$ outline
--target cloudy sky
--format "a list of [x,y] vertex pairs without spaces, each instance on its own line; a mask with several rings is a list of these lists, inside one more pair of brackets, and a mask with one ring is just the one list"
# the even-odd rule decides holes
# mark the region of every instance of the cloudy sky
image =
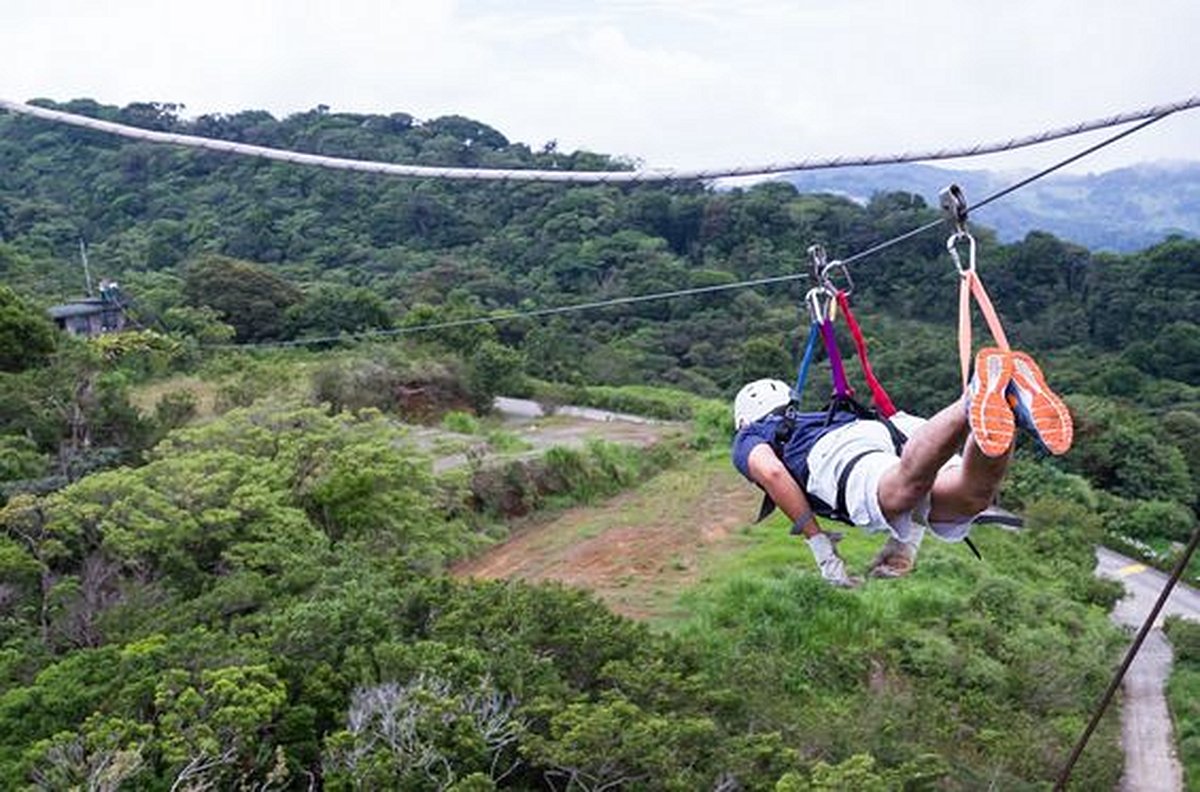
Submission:
[[[422,120],[453,113],[472,117],[533,148],[555,139],[561,150],[585,149],[629,157],[649,167],[700,168],[766,164],[814,156],[861,155],[993,141],[1200,95],[1200,1],[1183,0],[994,0],[987,2],[899,0],[621,0],[588,3],[566,0],[58,0],[2,0],[0,22],[4,34],[0,97],[8,100],[92,98],[106,104],[152,101],[183,103],[186,116],[264,108],[279,117],[326,103],[335,111],[406,112]],[[1175,115],[1073,169],[1097,171],[1155,159],[1200,159],[1200,109]],[[952,165],[1002,170],[1043,166],[1100,138],[1096,135]]]

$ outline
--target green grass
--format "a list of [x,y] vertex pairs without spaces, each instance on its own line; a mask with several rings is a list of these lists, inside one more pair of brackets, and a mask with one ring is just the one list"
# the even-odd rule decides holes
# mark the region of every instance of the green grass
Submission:
[[1200,790],[1200,624],[1173,616],[1166,619],[1166,633],[1174,648],[1175,661],[1166,690],[1168,705],[1174,725],[1178,757],[1183,768],[1185,788],[1189,790]]
[[1175,728],[1177,753],[1183,769],[1186,790],[1200,790],[1200,663],[1193,662],[1179,665],[1173,672],[1167,686],[1167,697]]
[[[728,555],[706,560],[702,583],[680,594],[676,617],[659,625],[698,646],[715,674],[743,680],[739,695],[749,698],[764,728],[776,727],[802,741],[807,752],[840,760],[866,750],[887,767],[922,753],[936,753],[947,761],[949,788],[1024,789],[1050,780],[1082,729],[1124,640],[1107,620],[1108,590],[1090,588],[1090,548],[1067,523],[1074,512],[1054,513],[1063,523],[1015,534],[990,525],[977,528],[973,536],[985,556],[978,562],[963,544],[947,544],[927,536],[913,574],[902,580],[867,580],[859,591],[836,590],[820,580],[810,552],[781,515],[742,530]],[[1121,769],[1116,711],[1105,718],[1078,766],[1072,788],[1113,788]],[[846,531],[839,549],[852,570],[861,574],[885,537],[829,523],[824,528]],[[1059,546],[1081,545],[1083,554]]]

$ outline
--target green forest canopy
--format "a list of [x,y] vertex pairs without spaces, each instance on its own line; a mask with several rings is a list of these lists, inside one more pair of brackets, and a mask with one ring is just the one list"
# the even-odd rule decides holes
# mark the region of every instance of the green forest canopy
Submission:
[[[934,550],[918,578],[853,598],[792,571],[734,580],[702,602],[677,635],[659,635],[612,615],[584,595],[559,589],[453,584],[441,570],[479,544],[488,530],[461,480],[439,480],[396,422],[437,416],[405,394],[433,393],[433,404],[486,408],[498,390],[605,400],[609,406],[678,410],[723,426],[723,410],[628,387],[650,383],[719,399],[752,376],[789,376],[802,327],[800,283],[435,331],[386,346],[252,354],[219,348],[416,325],[799,272],[813,242],[842,257],[936,217],[916,195],[878,194],[865,205],[776,183],[725,192],[698,185],[636,188],[444,183],[357,176],[140,144],[15,116],[0,116],[0,276],[0,338],[22,339],[0,374],[0,570],[0,773],[45,786],[65,786],[107,771],[148,789],[167,788],[185,772],[215,783],[428,785],[471,789],[613,783],[688,790],[731,778],[749,788],[884,788],[942,778],[954,788],[1046,780],[1104,681],[1116,643],[1103,615],[1115,592],[1090,578],[1090,545],[1105,534],[1161,554],[1193,524],[1200,469],[1196,413],[1200,383],[1200,243],[1174,237],[1133,256],[1098,255],[1034,230],[1020,244],[1000,245],[980,228],[980,270],[1016,345],[1041,355],[1078,416],[1077,449],[1054,466],[1024,447],[1005,497],[1028,514],[1030,532],[993,538],[985,566]],[[532,150],[471,119],[341,114],[321,108],[279,120],[259,111],[182,120],[168,104],[109,107],[85,100],[51,106],[142,126],[329,154],[441,165],[599,169],[625,166],[601,154]],[[916,413],[939,408],[958,387],[953,342],[956,276],[936,231],[854,264],[855,298],[877,369],[897,403]],[[81,292],[76,252],[82,239],[98,272],[120,282],[142,331],[80,343],[48,331],[40,309]],[[218,418],[197,427],[190,396],[167,393],[152,411],[134,409],[130,390],[182,372],[219,382]],[[571,475],[637,480],[606,452],[555,460]],[[1111,786],[1119,769],[1103,750],[1080,769],[1097,786]],[[406,722],[408,743],[386,745],[376,727],[390,718]],[[299,407],[261,399],[290,381],[305,395]]]

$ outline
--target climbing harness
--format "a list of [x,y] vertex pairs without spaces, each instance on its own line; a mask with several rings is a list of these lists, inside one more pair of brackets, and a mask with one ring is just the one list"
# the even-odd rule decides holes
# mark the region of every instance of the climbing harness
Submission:
[[[812,277],[817,284],[807,292],[804,300],[810,320],[809,331],[791,402],[772,413],[781,416],[770,446],[776,455],[782,460],[785,446],[792,436],[819,334],[830,364],[833,391],[827,410],[826,424],[831,423],[837,413],[851,413],[858,419],[879,421],[888,431],[898,457],[908,439],[891,419],[898,411],[871,366],[865,336],[853,312],[850,299],[854,286],[848,267],[840,260],[828,261],[823,246],[813,245],[808,250]],[[968,207],[964,193],[958,185],[952,184],[940,193],[941,206],[954,229],[947,241],[947,249],[960,275],[958,333],[963,389],[969,384],[972,346],[971,303],[973,297],[999,349],[1011,351],[1000,319],[978,274],[976,263],[976,241],[967,228]],[[873,407],[865,407],[854,397],[837,344],[834,320],[840,311],[852,338],[863,375],[871,392]],[[806,481],[798,481],[816,515],[851,524],[846,497],[846,488],[850,474],[863,457],[880,451],[864,451],[848,461],[838,477],[836,503],[829,504],[808,493]],[[995,508],[984,513],[990,520],[1020,527],[1023,521],[1007,512]],[[766,493],[756,521],[761,521],[773,511],[775,504]],[[968,536],[963,541],[978,559],[983,557]],[[961,244],[966,247],[966,263],[959,249]]]
[[[772,413],[781,416],[770,445],[775,455],[782,460],[785,446],[792,437],[818,334],[822,340],[830,365],[833,392],[826,410],[826,425],[833,423],[839,414],[850,414],[861,420],[877,420],[887,429],[897,456],[908,439],[890,419],[897,411],[871,368],[864,337],[850,307],[849,298],[853,285],[848,269],[838,261],[828,262],[824,248],[814,244],[808,251],[813,279],[818,283],[807,292],[804,301],[809,315],[810,329],[791,402]],[[845,367],[837,344],[834,323],[839,307],[853,336],[861,367],[872,393],[874,407],[867,407],[856,399],[845,372]],[[867,450],[850,459],[838,475],[836,503],[830,504],[808,493],[807,481],[797,481],[806,495],[814,514],[851,524],[846,492],[849,476],[864,457],[881,451]],[[766,492],[756,522],[766,518],[776,506]],[[832,273],[840,273],[846,288],[838,287],[833,280]],[[793,527],[792,533],[798,533],[799,527]]]

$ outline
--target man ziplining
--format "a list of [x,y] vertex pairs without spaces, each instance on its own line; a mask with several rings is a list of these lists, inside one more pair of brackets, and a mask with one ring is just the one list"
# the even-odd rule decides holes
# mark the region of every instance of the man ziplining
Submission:
[[[871,532],[886,532],[889,538],[869,569],[872,576],[899,577],[911,571],[926,527],[943,541],[962,541],[968,536],[973,520],[993,503],[1010,459],[1017,427],[1024,429],[1054,455],[1068,451],[1073,435],[1072,419],[1063,401],[1050,389],[1034,359],[1024,353],[990,346],[976,355],[974,375],[963,397],[927,420],[898,412],[891,416],[893,427],[855,411],[834,409],[813,413],[798,412],[789,386],[778,380],[760,380],[744,385],[734,401],[736,434],[732,448],[733,465],[747,478],[761,487],[793,522],[793,534],[804,535],[823,577],[835,586],[854,587],[862,581],[847,570],[835,547],[836,537],[824,532],[814,518],[813,503],[837,504],[844,520]],[[900,451],[892,428],[907,436]]]

